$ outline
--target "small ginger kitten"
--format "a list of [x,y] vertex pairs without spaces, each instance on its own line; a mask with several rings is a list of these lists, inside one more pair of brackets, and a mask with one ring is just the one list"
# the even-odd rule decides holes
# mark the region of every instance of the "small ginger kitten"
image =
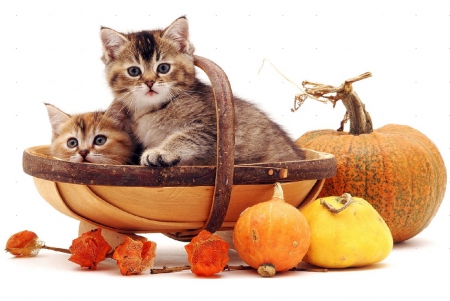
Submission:
[[[180,17],[164,30],[154,30],[126,33],[121,33],[109,28],[102,27],[100,34],[103,47],[102,59],[105,64],[106,78],[115,98],[113,103],[120,105],[130,116],[133,133],[144,148],[140,161],[141,165],[152,166],[197,165],[214,165],[216,158],[216,113],[212,88],[196,78],[194,62],[194,48],[189,39],[188,20],[184,17]],[[296,146],[281,127],[269,119],[266,114],[247,101],[234,97],[235,109],[235,164],[262,162],[274,162],[299,160],[304,158],[304,153]]]
[[52,105],[45,103],[52,128],[52,140],[50,148],[50,154],[55,157],[72,162],[82,162],[102,164],[131,164],[134,156],[135,146],[134,140],[131,135],[127,132],[126,125],[127,125],[126,116],[112,107],[103,113],[98,111],[73,115],[69,115]]

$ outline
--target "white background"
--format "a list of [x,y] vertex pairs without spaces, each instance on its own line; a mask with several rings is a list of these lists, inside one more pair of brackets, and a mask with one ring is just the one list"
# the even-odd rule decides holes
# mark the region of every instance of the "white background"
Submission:
[[[5,242],[10,235],[23,229],[34,230],[49,246],[68,247],[77,234],[78,223],[56,211],[39,196],[30,177],[22,172],[22,153],[25,148],[50,142],[50,128],[43,102],[49,102],[70,113],[105,109],[112,99],[104,78],[99,37],[100,25],[123,31],[163,28],[183,14],[190,20],[191,38],[198,54],[213,60],[225,70],[235,93],[257,103],[296,138],[308,130],[329,128],[336,129],[345,111],[340,102],[336,108],[309,100],[295,113],[290,112],[297,89],[287,82],[267,64],[258,75],[258,70],[265,58],[271,60],[285,75],[298,84],[306,79],[332,85],[340,85],[345,79],[370,71],[374,76],[353,85],[365,104],[377,128],[389,123],[407,124],[426,134],[439,148],[447,166],[450,166],[450,111],[448,107],[450,91],[450,7],[446,1],[253,1],[114,1],[12,1],[0,3],[0,46],[1,149],[2,167],[1,179],[0,242]],[[189,272],[164,275],[121,276],[113,261],[102,263],[97,271],[82,270],[67,260],[68,256],[43,250],[35,259],[16,259],[6,253],[0,256],[2,275],[0,295],[2,300],[20,300],[43,297],[49,300],[97,300],[152,299],[159,296],[169,299],[208,299],[227,300],[239,297],[255,299],[319,299],[332,298],[336,300],[415,299],[448,300],[448,270],[450,266],[450,202],[448,193],[430,227],[412,239],[397,245],[387,259],[371,267],[321,273],[285,273],[271,279],[264,279],[249,271],[223,273],[211,279],[198,278]],[[183,245],[157,234],[147,236],[158,243],[157,265],[173,266],[187,264]],[[232,253],[232,263],[240,262]]]

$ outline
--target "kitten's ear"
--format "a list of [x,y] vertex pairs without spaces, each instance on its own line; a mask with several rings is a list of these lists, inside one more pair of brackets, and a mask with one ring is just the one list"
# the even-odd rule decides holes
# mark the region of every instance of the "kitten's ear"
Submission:
[[173,41],[178,45],[178,51],[183,52],[190,54],[194,53],[194,47],[189,41],[189,28],[187,19],[183,16],[174,21],[172,24],[163,31],[162,37],[166,38]]
[[115,59],[120,51],[123,45],[129,41],[125,36],[118,32],[106,27],[102,27],[100,31],[100,36],[102,43],[104,55],[103,55],[102,59],[106,64],[110,61]]
[[61,134],[62,125],[66,123],[70,118],[70,116],[54,106],[50,104],[46,103],[44,103],[47,109],[48,114],[50,123],[52,128],[53,136]]

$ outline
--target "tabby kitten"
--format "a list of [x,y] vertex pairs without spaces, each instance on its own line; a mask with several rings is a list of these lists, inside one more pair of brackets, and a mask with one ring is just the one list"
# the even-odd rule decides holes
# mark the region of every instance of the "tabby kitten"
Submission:
[[131,135],[126,130],[126,117],[123,113],[116,110],[113,106],[105,112],[92,112],[74,115],[69,115],[52,105],[45,103],[52,129],[52,142],[50,148],[50,154],[55,157],[72,162],[86,162],[102,164],[131,164],[134,153],[135,145]]
[[[176,19],[167,29],[125,33],[121,33],[102,26],[100,34],[103,47],[103,59],[107,80],[115,98],[113,103],[119,104],[130,114],[134,134],[145,148],[140,160],[141,165],[157,166],[188,165],[215,165],[216,155],[216,114],[212,88],[196,78],[194,62],[194,48],[188,38],[189,32],[187,19],[183,17]],[[274,162],[304,159],[304,153],[297,148],[285,132],[262,112],[253,105],[235,96],[235,163]]]

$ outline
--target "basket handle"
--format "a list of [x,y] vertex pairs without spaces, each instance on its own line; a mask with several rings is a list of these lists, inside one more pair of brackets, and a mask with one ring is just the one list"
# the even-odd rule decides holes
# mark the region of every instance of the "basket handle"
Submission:
[[[233,183],[234,167],[234,146],[235,142],[234,135],[234,108],[233,97],[229,81],[224,71],[212,61],[200,56],[194,56],[194,61],[195,65],[204,71],[210,80],[215,100],[216,110],[217,146],[215,184],[213,200],[208,220],[206,222],[204,228],[212,233],[219,230],[225,218],[230,200]],[[203,229],[167,234],[165,235],[181,241],[189,241]]]

